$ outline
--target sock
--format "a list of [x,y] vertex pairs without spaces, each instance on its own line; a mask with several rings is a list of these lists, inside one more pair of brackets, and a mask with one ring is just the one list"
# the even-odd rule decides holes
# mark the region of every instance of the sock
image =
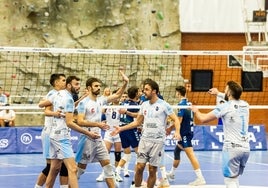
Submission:
[[170,173],[173,175],[174,175],[177,168],[172,166]]
[[195,173],[197,177],[198,178],[203,179],[203,175],[202,174],[201,169],[197,169],[196,168]]
[[78,168],[77,175],[78,180],[83,173],[84,175],[85,170],[86,169]]
[[36,184],[34,188],[41,188],[43,187]]
[[124,166],[124,169],[126,172],[129,168],[129,162],[126,162]]
[[160,167],[161,175],[163,179],[167,179],[166,170],[165,166],[161,166],[163,167]]
[[117,166],[115,170],[116,173],[119,174],[120,174],[120,172],[122,168],[119,166]]
[[68,188],[70,186],[68,185],[60,185],[60,188]]

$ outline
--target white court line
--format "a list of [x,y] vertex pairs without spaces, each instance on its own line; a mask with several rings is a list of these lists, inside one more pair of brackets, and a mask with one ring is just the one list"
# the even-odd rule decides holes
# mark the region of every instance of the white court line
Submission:
[[[198,188],[226,188],[226,186],[224,185],[201,185],[203,186],[198,186]],[[197,188],[197,186],[181,185],[171,185],[170,188],[187,188],[185,187],[190,188]],[[265,186],[241,186],[240,184],[239,188],[268,188]]]
[[29,167],[26,165],[19,165],[7,163],[0,163],[0,166],[3,167],[3,166],[8,167]]

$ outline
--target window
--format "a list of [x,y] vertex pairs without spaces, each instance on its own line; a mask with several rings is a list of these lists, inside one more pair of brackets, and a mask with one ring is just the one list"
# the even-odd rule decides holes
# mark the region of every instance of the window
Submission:
[[241,84],[243,88],[243,91],[262,91],[263,79],[263,72],[261,71],[254,72],[246,71],[242,71],[241,82],[242,82]]
[[191,70],[191,79],[192,91],[205,91],[207,92],[211,87],[212,89],[213,75],[213,71],[211,70]]

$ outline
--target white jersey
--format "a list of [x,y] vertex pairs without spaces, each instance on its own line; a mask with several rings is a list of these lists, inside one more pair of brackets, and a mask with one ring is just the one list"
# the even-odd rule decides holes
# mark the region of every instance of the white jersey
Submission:
[[[107,98],[102,97],[97,98],[96,102],[88,97],[86,97],[79,103],[77,108],[78,114],[85,114],[85,120],[92,122],[101,122],[102,112],[102,106],[105,104],[107,104]],[[98,127],[90,127],[90,129],[91,131],[99,133],[100,136],[101,134],[101,129]],[[84,127],[84,129],[88,129],[88,127]],[[97,140],[102,140],[102,138],[100,138]]]
[[154,104],[150,104],[150,101],[146,101],[142,103],[139,113],[140,114],[144,116],[143,130],[142,134],[141,139],[145,139],[151,141],[160,142],[164,142],[166,137],[166,131],[165,131],[167,123],[167,116],[171,115],[174,112],[172,108],[168,103],[161,99],[158,99]]
[[[44,126],[43,131],[44,133],[49,134],[51,130],[53,123],[53,116],[45,116]],[[45,97],[45,99],[50,100],[48,101],[53,101],[53,100],[56,95],[58,91],[54,89],[52,91],[51,89]]]
[[109,132],[113,131],[114,127],[115,126],[119,126],[120,124],[120,120],[121,114],[119,112],[120,109],[118,108],[108,108],[108,110],[107,108],[105,112],[106,120],[106,125],[107,123],[110,127],[110,129],[105,132]]
[[[57,111],[59,110],[64,114],[68,112],[69,113],[73,113],[74,111],[74,101],[72,97],[71,93],[66,90],[62,90],[58,92],[52,100],[53,107],[53,111]],[[56,140],[69,139],[71,138],[70,133],[70,128],[66,125],[66,121],[65,117],[53,117],[53,125],[52,130],[50,134],[50,138],[52,138]]]
[[227,101],[223,104],[217,105],[215,109],[213,111],[216,117],[218,118],[222,118],[223,123],[224,139],[224,143],[232,143],[239,144],[243,146],[249,146],[248,134],[249,110],[249,105],[246,101],[240,100],[229,100],[231,101]]

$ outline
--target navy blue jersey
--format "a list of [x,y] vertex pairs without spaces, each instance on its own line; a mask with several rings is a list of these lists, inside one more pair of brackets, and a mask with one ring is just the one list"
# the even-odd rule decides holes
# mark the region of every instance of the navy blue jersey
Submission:
[[[182,119],[180,131],[181,136],[187,135],[188,134],[192,134],[193,130],[193,112],[189,109],[179,109],[178,112],[178,117],[182,117]],[[189,105],[189,103],[186,98],[183,99],[177,104],[181,106],[184,105]]]
[[[122,123],[123,124],[128,124],[132,122],[133,122],[134,118],[133,117],[126,114],[121,114],[120,120]],[[124,106],[130,106],[139,105],[138,102],[136,102],[132,100],[131,101],[130,99],[125,101],[121,104]],[[127,111],[135,113],[136,113],[140,110],[137,108],[138,109],[131,108],[129,109],[127,109]]]

